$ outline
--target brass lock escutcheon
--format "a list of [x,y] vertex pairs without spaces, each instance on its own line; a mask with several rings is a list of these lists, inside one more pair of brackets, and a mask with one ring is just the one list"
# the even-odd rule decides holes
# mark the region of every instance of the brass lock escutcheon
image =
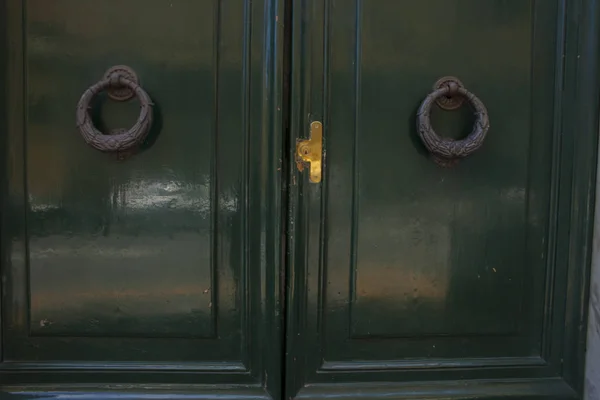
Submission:
[[309,164],[309,169],[310,173],[309,178],[312,183],[320,183],[322,176],[322,151],[323,129],[322,123],[318,121],[313,121],[310,126],[310,138],[307,140],[299,140],[296,147],[297,165],[299,172],[304,169],[305,164]]

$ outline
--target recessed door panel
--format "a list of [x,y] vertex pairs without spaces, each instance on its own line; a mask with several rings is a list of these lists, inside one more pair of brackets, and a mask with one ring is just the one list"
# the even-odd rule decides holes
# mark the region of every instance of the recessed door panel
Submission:
[[[549,175],[540,163],[531,163],[531,158],[548,162],[552,144],[552,120],[543,116],[552,114],[552,107],[552,68],[532,75],[533,63],[553,63],[552,47],[537,56],[543,43],[535,42],[534,17],[546,12],[549,24],[537,27],[539,38],[554,34],[555,7],[551,4],[532,7],[532,2],[423,2],[410,6],[379,1],[364,1],[359,8],[333,8],[330,15],[331,43],[329,129],[327,139],[327,188],[324,223],[328,225],[323,263],[328,278],[324,284],[323,310],[326,360],[383,359],[389,356],[446,358],[451,357],[540,356],[540,323],[545,263],[542,255],[547,222]],[[432,160],[415,134],[416,109],[439,77],[454,75],[487,105],[491,128],[482,148],[471,156],[445,168]],[[437,107],[432,113],[432,126],[442,135],[465,136],[475,121],[467,103],[457,111],[445,111]],[[438,34],[445,24],[454,27],[442,36]],[[353,34],[348,35],[348,23],[356,19]]]

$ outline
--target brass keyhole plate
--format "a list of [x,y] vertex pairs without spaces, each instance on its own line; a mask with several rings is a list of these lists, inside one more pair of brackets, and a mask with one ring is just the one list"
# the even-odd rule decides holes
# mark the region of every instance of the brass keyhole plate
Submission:
[[323,126],[321,122],[317,121],[313,121],[310,126],[310,138],[307,140],[300,140],[297,142],[296,151],[298,170],[302,171],[305,164],[309,164],[309,172],[310,170],[309,180],[314,183],[318,183],[321,182],[322,174],[322,150]]

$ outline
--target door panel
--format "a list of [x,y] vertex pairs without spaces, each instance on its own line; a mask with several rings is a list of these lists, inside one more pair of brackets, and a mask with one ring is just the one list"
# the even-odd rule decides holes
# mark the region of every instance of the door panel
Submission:
[[[270,396],[263,388],[277,392],[280,336],[276,314],[278,296],[280,181],[275,164],[280,157],[278,112],[280,69],[272,57],[281,57],[273,25],[280,12],[278,2],[212,1],[53,1],[30,0],[5,3],[10,54],[7,74],[9,107],[7,150],[7,203],[10,211],[4,218],[5,249],[3,315],[4,383],[47,380],[43,373],[56,370],[52,383],[94,381],[172,383],[241,383],[255,387],[257,396]],[[153,102],[154,119],[151,131],[138,153],[122,160],[86,145],[74,121],[78,98],[114,64],[132,66]],[[136,101],[115,102],[101,92],[91,111],[96,125],[103,130],[133,126],[141,109]],[[37,379],[18,375],[19,369],[38,374]],[[262,346],[265,336],[273,341],[266,354]]]
[[[548,395],[571,398],[576,392],[563,379],[560,342],[564,340],[565,296],[575,296],[567,286],[568,262],[562,255],[569,237],[559,216],[570,207],[562,200],[571,193],[564,180],[574,156],[570,139],[560,139],[564,90],[577,82],[564,67],[564,46],[573,37],[566,18],[580,18],[582,11],[559,1],[477,0],[398,2],[371,0],[344,2],[333,0],[325,2],[302,1],[296,4],[293,87],[293,137],[306,137],[311,121],[324,122],[324,164],[322,185],[311,184],[304,172],[296,171],[299,184],[292,196],[295,246],[291,257],[288,335],[288,394],[296,397],[359,396],[356,391],[374,397],[422,395],[424,399],[442,396],[489,398],[499,394],[521,398]],[[482,148],[456,163],[444,166],[434,161],[417,135],[416,116],[420,103],[433,89],[436,80],[454,75],[487,106],[491,127]],[[434,105],[431,124],[441,137],[461,138],[469,134],[476,119],[466,103],[460,109],[448,112]],[[451,380],[527,379],[516,386],[464,382],[458,389]]]
[[[384,359],[391,356],[436,358],[508,356],[521,357],[540,355],[540,347],[541,285],[544,276],[543,239],[547,221],[549,175],[544,168],[552,147],[551,120],[553,69],[531,75],[532,63],[552,64],[554,47],[539,42],[555,33],[555,4],[546,3],[533,10],[531,3],[519,1],[501,3],[425,2],[412,6],[391,6],[382,1],[365,1],[357,13],[349,7],[334,7],[331,13],[331,82],[327,159],[329,195],[325,198],[327,233],[323,263],[328,272],[323,307],[327,345],[324,356],[327,360]],[[481,151],[451,168],[441,168],[424,154],[413,139],[415,107],[439,77],[456,74],[484,102],[490,111],[492,129]],[[460,132],[473,124],[472,116],[434,110],[433,126],[442,134]],[[441,40],[435,33],[445,23],[456,27]],[[549,20],[534,32],[533,15]],[[348,35],[346,25],[357,19],[358,33]],[[530,48],[536,48],[542,53],[532,60]],[[430,25],[424,26],[421,15],[428,15]],[[530,165],[530,158],[541,161]],[[349,341],[334,340],[346,336]]]
[[[213,80],[213,32],[215,28],[213,5],[204,6],[202,23],[198,24],[199,7],[185,1],[172,9],[166,2],[146,17],[151,23],[130,24],[131,15],[121,15],[117,9],[65,1],[49,6],[47,2],[29,0],[27,4],[27,105],[29,110],[26,141],[27,155],[28,227],[30,303],[29,325],[31,334],[37,337],[115,336],[120,337],[172,336],[183,338],[210,338],[214,336],[216,317],[228,328],[240,324],[240,312],[233,307],[236,289],[234,277],[240,273],[241,259],[233,246],[223,247],[223,240],[211,245],[215,239],[210,224],[227,220],[229,210],[210,203],[233,190],[241,192],[241,169],[239,160],[219,174],[219,186],[225,188],[225,193],[212,194],[217,171],[211,168],[216,131],[213,127],[213,111],[216,107]],[[144,87],[159,87],[151,92],[166,117],[161,128],[169,133],[157,138],[153,151],[119,164],[90,148],[84,148],[74,135],[65,136],[65,128],[72,124],[72,113],[62,112],[82,88],[101,74],[108,58],[129,58],[124,63],[132,64],[144,57],[144,47],[151,45],[170,62],[172,70],[179,68],[188,73],[167,74],[152,65],[140,70]],[[127,126],[134,122],[136,112],[134,103],[127,109],[116,102],[110,102],[102,111],[102,121],[109,127]],[[241,146],[243,131],[238,117],[236,126],[220,127],[238,146],[222,148],[216,158],[243,153]],[[161,33],[176,22],[183,34],[197,38],[194,45],[179,43],[180,49],[170,43],[182,34],[175,32],[164,37]],[[224,250],[236,260],[229,267],[214,255]],[[240,228],[239,224],[219,230],[224,237],[232,237]],[[238,26],[243,26],[243,9],[237,8],[232,16]],[[6,358],[19,360],[19,345],[11,346]],[[195,359],[199,356],[181,346],[181,357]],[[232,94],[244,90],[238,79],[229,89]],[[40,167],[57,163],[65,165],[63,171]],[[173,159],[173,150],[180,146],[187,151]],[[95,15],[89,23],[82,24],[80,15]],[[179,93],[184,83],[188,85],[187,93]],[[119,356],[129,359],[133,355],[121,352]],[[68,78],[70,90],[62,89]],[[104,357],[110,360],[112,355],[104,350]],[[227,94],[218,97],[227,102]],[[45,358],[36,350],[35,357]],[[230,52],[238,56],[239,48]]]

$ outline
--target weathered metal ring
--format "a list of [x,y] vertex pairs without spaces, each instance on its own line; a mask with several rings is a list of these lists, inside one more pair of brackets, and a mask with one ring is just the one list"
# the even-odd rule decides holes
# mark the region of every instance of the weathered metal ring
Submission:
[[[482,101],[473,94],[458,84],[449,83],[438,89],[433,91],[425,98],[419,108],[417,115],[417,130],[421,140],[430,153],[436,158],[436,161],[446,162],[463,158],[468,156],[480,148],[483,144],[489,129],[489,121],[488,112]],[[472,132],[466,138],[458,140],[438,136],[432,127],[431,122],[430,115],[433,104],[440,98],[445,96],[461,96],[469,101],[472,107],[476,118]]]
[[[119,73],[113,73],[108,77],[98,82],[86,90],[81,97],[78,103],[76,113],[76,122],[82,136],[88,145],[102,152],[121,153],[138,147],[146,138],[151,128],[153,117],[151,98],[138,84]],[[97,129],[93,124],[89,111],[92,99],[100,92],[114,87],[127,87],[136,95],[140,103],[140,114],[138,119],[134,125],[130,129],[123,132],[121,129],[112,132],[120,132],[115,134],[104,134]]]

